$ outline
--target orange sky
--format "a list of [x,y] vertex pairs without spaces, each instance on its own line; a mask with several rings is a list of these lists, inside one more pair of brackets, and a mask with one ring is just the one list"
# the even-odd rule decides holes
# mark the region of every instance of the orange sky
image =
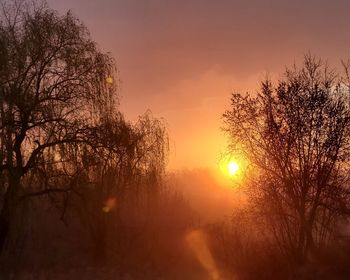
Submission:
[[229,105],[230,92],[235,91],[253,91],[257,88],[259,80],[267,73],[274,75],[283,71],[284,67],[300,60],[305,53],[309,51],[326,59],[338,66],[341,58],[350,58],[350,38],[349,34],[350,18],[348,14],[350,7],[350,1],[296,0],[292,1],[282,0],[217,0],[90,0],[48,0],[49,6],[62,12],[70,9],[84,22],[91,32],[93,39],[98,42],[102,50],[111,52],[116,59],[121,73],[122,87],[121,109],[132,120],[150,108],[155,116],[164,118],[168,126],[171,142],[170,168],[215,167],[220,153],[225,147],[225,140],[220,130],[222,113]]

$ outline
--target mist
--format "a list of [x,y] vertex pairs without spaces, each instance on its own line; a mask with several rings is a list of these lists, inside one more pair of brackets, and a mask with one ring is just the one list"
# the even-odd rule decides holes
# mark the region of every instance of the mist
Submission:
[[347,50],[348,3],[344,1],[327,2],[249,1],[148,1],[54,1],[0,0],[0,279],[47,279],[196,280],[350,279],[350,61],[341,57]]

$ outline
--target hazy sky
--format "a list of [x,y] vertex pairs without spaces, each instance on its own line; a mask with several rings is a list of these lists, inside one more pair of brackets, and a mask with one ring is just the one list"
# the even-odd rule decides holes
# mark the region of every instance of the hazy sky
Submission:
[[285,66],[299,61],[308,50],[339,67],[339,60],[350,58],[350,1],[342,0],[323,1],[319,0],[296,0],[292,1],[280,0],[220,0],[52,0],[48,0],[49,6],[63,13],[70,9],[84,22],[103,51],[109,51],[116,58],[121,75],[122,85],[121,108],[129,118],[133,119],[150,108],[156,117],[162,117],[166,120],[171,139],[170,168],[212,167],[216,165],[220,150],[224,150],[225,141],[220,129],[222,125],[221,115],[229,105],[230,92],[235,91],[255,91],[261,78],[267,73],[272,76],[284,70]]

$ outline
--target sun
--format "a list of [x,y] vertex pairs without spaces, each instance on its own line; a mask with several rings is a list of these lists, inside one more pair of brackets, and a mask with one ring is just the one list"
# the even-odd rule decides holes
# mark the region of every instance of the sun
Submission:
[[232,176],[236,175],[239,170],[239,164],[238,166],[237,162],[233,161],[230,161],[228,164],[227,168],[228,170],[229,175]]
[[236,181],[241,181],[243,178],[243,171],[245,170],[246,166],[245,161],[241,158],[231,156],[233,157],[230,157],[222,158],[220,162],[219,163],[219,169],[221,172],[221,179],[223,176],[223,179],[231,181],[233,180]]

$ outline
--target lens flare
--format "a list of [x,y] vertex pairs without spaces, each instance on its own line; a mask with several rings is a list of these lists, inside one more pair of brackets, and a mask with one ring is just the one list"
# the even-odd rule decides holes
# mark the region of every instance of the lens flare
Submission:
[[116,199],[112,197],[106,200],[102,209],[103,212],[108,213],[115,208],[116,204]]
[[186,236],[186,240],[188,244],[198,260],[201,265],[207,272],[210,279],[215,280],[219,280],[220,276],[214,259],[212,255],[208,246],[205,234],[200,230],[193,230],[195,231],[192,231]]
[[109,76],[106,78],[106,83],[109,84],[113,84],[113,78]]

